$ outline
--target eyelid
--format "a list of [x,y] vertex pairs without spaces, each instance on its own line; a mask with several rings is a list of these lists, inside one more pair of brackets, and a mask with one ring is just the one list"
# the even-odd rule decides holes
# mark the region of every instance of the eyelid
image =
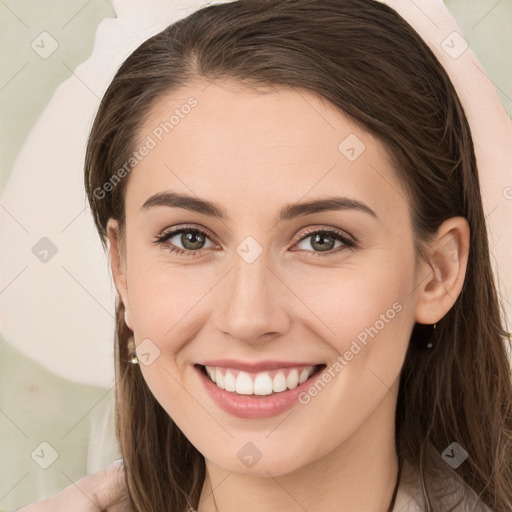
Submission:
[[307,228],[307,230],[302,233],[295,243],[297,243],[308,237],[309,235],[320,232],[325,232],[331,234],[331,233],[336,234],[342,238],[346,239],[348,243],[349,242],[355,245],[357,241],[354,237],[350,235],[345,231],[338,228],[321,225],[316,225],[311,228]]
[[215,240],[215,237],[210,230],[203,226],[199,224],[182,224],[184,225],[179,225],[167,228],[166,228],[156,237],[159,239],[166,237],[168,235],[173,234],[174,236],[181,231],[186,230],[202,232],[210,238],[210,239]]

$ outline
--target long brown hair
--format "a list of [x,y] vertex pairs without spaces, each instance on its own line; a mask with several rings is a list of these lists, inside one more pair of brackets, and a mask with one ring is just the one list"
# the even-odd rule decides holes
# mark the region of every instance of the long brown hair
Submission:
[[[103,98],[89,138],[85,164],[85,188],[103,247],[107,249],[106,222],[111,216],[120,222],[122,242],[124,229],[124,193],[129,177],[122,178],[112,187],[104,187],[132,156],[140,127],[153,104],[197,77],[206,79],[227,78],[255,86],[282,86],[308,90],[330,101],[363,129],[377,137],[386,146],[409,201],[417,259],[426,257],[425,246],[443,221],[454,216],[464,216],[469,223],[471,238],[465,283],[456,303],[436,326],[437,343],[431,351],[422,349],[413,330],[401,376],[396,415],[396,445],[399,461],[407,460],[420,470],[427,510],[439,510],[425,477],[431,469],[426,447],[432,445],[440,453],[455,440],[470,456],[456,471],[494,512],[512,511],[512,385],[506,349],[508,340],[491,267],[487,235],[473,144],[466,116],[448,75],[422,38],[391,8],[375,0],[241,0],[202,8],[145,41],[121,66]],[[115,339],[117,396],[116,413],[117,435],[127,471],[127,482],[134,509],[139,512],[185,511],[190,504],[196,508],[205,476],[205,461],[151,394],[138,367],[129,364],[128,337],[132,334],[124,322],[124,306],[118,298]]]

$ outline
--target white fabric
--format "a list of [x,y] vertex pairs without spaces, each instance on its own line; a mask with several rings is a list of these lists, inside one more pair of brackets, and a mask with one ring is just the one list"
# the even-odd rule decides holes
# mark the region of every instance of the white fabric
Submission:
[[[54,373],[73,381],[107,388],[113,385],[114,288],[108,268],[108,261],[101,247],[86,201],[83,186],[83,160],[87,135],[101,97],[121,62],[143,41],[169,24],[205,5],[203,0],[112,0],[118,18],[106,18],[98,26],[93,53],[89,59],[77,67],[73,75],[59,86],[29,135],[17,159],[0,201],[0,281],[5,289],[0,294],[0,334],[21,352]],[[448,71],[460,97],[471,125],[484,194],[484,206],[488,216],[492,247],[499,278],[498,282],[510,322],[511,315],[512,271],[510,260],[512,245],[512,230],[507,228],[506,219],[511,217],[512,195],[512,124],[492,85],[470,49],[453,58],[464,42],[452,32],[460,32],[457,24],[441,0],[387,0],[389,4],[411,23],[427,42]],[[32,252],[32,247],[43,237],[48,237],[57,248],[57,253],[44,264]],[[45,244],[39,248],[39,257],[44,257]]]

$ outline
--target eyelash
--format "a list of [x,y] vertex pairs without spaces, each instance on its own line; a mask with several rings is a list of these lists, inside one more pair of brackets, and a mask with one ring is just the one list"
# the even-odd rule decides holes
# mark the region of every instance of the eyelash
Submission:
[[[167,243],[169,239],[183,232],[187,232],[198,233],[210,239],[212,238],[209,232],[205,230],[190,226],[184,226],[179,228],[164,232],[153,241],[156,245],[167,246],[168,251],[181,256],[196,257],[203,249],[193,251],[179,248],[173,245]],[[323,253],[312,251],[304,251],[322,257],[331,256],[345,250],[356,248],[355,242],[346,236],[342,231],[332,228],[311,230],[307,232],[295,243],[300,243],[312,235],[319,234],[326,234],[344,243],[346,247],[339,247]]]

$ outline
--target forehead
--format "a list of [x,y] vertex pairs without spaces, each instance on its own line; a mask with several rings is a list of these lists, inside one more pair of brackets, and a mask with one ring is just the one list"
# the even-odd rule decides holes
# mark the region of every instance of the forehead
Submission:
[[293,88],[275,87],[258,90],[227,80],[211,82],[198,80],[164,96],[154,104],[139,132],[136,150],[146,145],[151,147],[131,172],[126,199],[127,206],[140,207],[148,196],[168,188],[206,198],[215,196],[216,202],[236,205],[240,211],[234,213],[250,215],[249,201],[267,205],[298,201],[305,196],[318,196],[337,193],[380,204],[373,209],[397,210],[397,201],[401,202],[402,216],[407,206],[386,149],[380,141],[358,126],[345,114],[325,99],[309,91]]

